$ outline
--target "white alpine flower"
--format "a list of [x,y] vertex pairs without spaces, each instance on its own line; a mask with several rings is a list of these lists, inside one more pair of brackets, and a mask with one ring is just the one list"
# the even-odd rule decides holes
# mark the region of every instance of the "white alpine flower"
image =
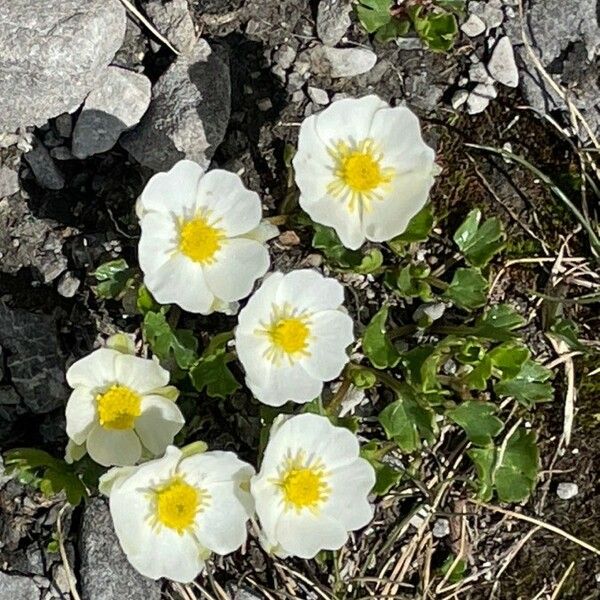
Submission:
[[184,418],[175,401],[178,391],[168,385],[170,374],[153,360],[141,358],[110,348],[101,348],[76,362],[67,370],[66,379],[73,390],[66,406],[66,429],[70,442],[67,449],[67,460],[75,460],[87,451],[91,458],[103,466],[124,465],[133,465],[143,457],[161,455],[184,424]]
[[141,236],[139,244],[139,262],[144,275],[144,282],[157,301],[162,304],[175,303],[188,312],[207,314],[216,311],[232,313],[237,310],[236,301],[247,296],[251,291],[256,281],[267,272],[270,262],[266,240],[278,234],[275,227],[261,221],[262,215],[261,203],[258,194],[245,188],[238,175],[222,170],[205,172],[200,165],[188,160],[181,160],[167,173],[158,173],[149,180],[137,204],[137,212],[140,217]]
[[376,242],[387,241],[404,232],[411,218],[426,204],[436,171],[434,163],[434,151],[423,142],[418,117],[408,108],[403,106],[392,108],[374,94],[360,99],[345,99],[335,102],[321,112],[304,120],[300,128],[298,150],[293,160],[296,182],[301,191],[300,204],[314,221],[334,228],[345,247],[358,249],[367,239]]
[[324,382],[336,379],[349,359],[345,348],[354,341],[352,320],[342,306],[344,298],[343,286],[334,279],[326,278],[314,270],[296,270],[285,275],[277,272],[267,277],[239,314],[235,337],[237,353],[246,373],[246,383],[257,399],[272,406],[280,406],[289,400],[300,403],[308,402],[320,395]]
[[153,579],[164,577],[183,583],[190,583],[203,570],[205,562],[212,552],[223,555],[236,551],[245,541],[247,536],[246,523],[253,513],[253,502],[248,490],[254,469],[231,452],[215,451],[191,454],[169,445],[164,456],[136,467],[113,469],[101,479],[101,490],[109,496],[109,505],[116,533],[127,558],[140,573]]
[[367,497],[375,482],[375,474],[371,465],[359,455],[358,439],[347,429],[333,426],[327,418],[307,413],[286,419],[281,417],[272,427],[268,444],[265,451],[260,472],[251,479],[251,491],[263,531],[265,546],[276,554],[312,558],[320,551],[338,549],[348,540],[348,532],[364,527],[372,519],[373,511]]

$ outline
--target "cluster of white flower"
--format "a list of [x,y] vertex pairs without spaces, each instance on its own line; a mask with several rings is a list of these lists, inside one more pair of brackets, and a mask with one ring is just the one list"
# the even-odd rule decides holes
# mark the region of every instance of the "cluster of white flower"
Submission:
[[[171,444],[185,422],[176,402],[178,391],[169,384],[169,374],[156,360],[140,358],[120,339],[74,363],[66,374],[73,391],[67,405],[68,460],[76,460],[87,452],[94,461],[113,468],[101,479],[101,490],[110,497],[110,508],[119,540],[129,560],[142,574],[188,582],[197,577],[210,553],[232,553],[246,541],[247,521],[259,517],[261,543],[276,555],[312,558],[322,549],[340,549],[351,531],[364,527],[373,516],[367,497],[376,479],[371,465],[359,456],[359,441],[349,430],[332,425],[326,417],[308,413],[277,418],[273,424],[259,473],[229,452],[209,451],[199,442],[179,450]],[[277,234],[277,229],[263,220],[259,195],[246,189],[237,175],[221,170],[204,171],[197,164],[185,160],[150,179],[136,206],[141,226],[139,259],[147,288],[159,303],[174,303],[191,312],[207,314],[217,311],[233,315],[271,265],[266,242]],[[334,227],[344,245],[355,250],[366,240],[385,241],[403,232],[411,218],[425,205],[434,176],[434,153],[422,140],[417,117],[406,107],[391,108],[374,95],[360,99],[339,101],[301,125],[298,151],[293,161],[302,208],[318,223]],[[354,341],[353,322],[343,307],[343,285],[310,269],[268,275],[240,312],[234,338],[237,355],[245,371],[247,387],[259,401],[277,407],[289,401],[306,403],[321,395],[324,383],[337,378],[349,360],[346,348]]]

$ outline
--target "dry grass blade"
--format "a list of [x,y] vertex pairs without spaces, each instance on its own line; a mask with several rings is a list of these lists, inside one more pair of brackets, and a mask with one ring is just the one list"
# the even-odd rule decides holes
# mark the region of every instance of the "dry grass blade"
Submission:
[[74,600],[82,600],[77,590],[76,583],[76,579],[70,565],[64,543],[64,538],[62,528],[62,517],[66,509],[70,507],[70,504],[65,504],[59,511],[56,524],[57,538],[61,559],[67,575],[70,593],[73,599]]
[[562,588],[567,578],[568,578],[574,567],[575,563],[576,562],[572,561],[566,570],[558,584],[551,597],[550,600],[557,600],[559,597]]
[[130,0],[121,0],[122,3],[128,11],[134,15],[150,32],[177,55],[181,54],[168,40],[165,36],[163,36],[137,8]]
[[572,542],[597,555],[600,556],[600,550],[592,545],[584,541],[553,525],[532,517],[485,503],[476,500],[468,499],[468,502],[487,509],[491,511],[500,513],[510,517],[537,525],[547,530],[557,534]]

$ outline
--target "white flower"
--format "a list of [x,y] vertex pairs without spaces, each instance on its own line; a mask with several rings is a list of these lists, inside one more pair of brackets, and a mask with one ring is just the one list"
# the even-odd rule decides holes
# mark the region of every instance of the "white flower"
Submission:
[[377,242],[386,241],[402,233],[411,219],[425,204],[434,179],[434,152],[422,139],[418,117],[407,107],[391,107],[376,96],[372,95],[359,99],[344,99],[334,103],[319,114],[308,117],[301,125],[297,153],[293,160],[296,182],[301,191],[300,204],[314,221],[334,228],[345,247],[358,249],[366,239]]
[[246,383],[257,399],[272,406],[280,406],[289,400],[304,404],[320,395],[324,382],[335,379],[348,361],[346,347],[353,342],[353,322],[341,305],[343,301],[343,287],[338,281],[325,277],[313,270],[296,270],[285,275],[278,272],[269,276],[240,312],[235,335],[237,353],[246,373]]
[[372,519],[373,511],[367,497],[375,482],[375,474],[371,465],[359,456],[359,444],[355,436],[346,429],[333,426],[326,417],[307,413],[274,423],[260,471],[251,481],[251,491],[266,541],[265,546],[273,549],[276,554],[312,558],[321,550],[338,550],[347,540],[349,531],[364,527]]
[[101,490],[109,494],[110,510],[117,536],[129,561],[141,574],[154,579],[164,577],[184,583],[190,582],[203,570],[205,561],[212,552],[223,555],[236,551],[245,541],[247,534],[246,523],[253,513],[253,501],[248,491],[250,478],[255,470],[230,452],[214,451],[189,455],[170,445],[163,457],[133,468],[114,469],[101,479]]
[[119,465],[133,465],[144,455],[156,456],[162,454],[184,423],[184,419],[173,397],[174,388],[166,387],[169,381],[169,373],[153,360],[140,358],[109,348],[101,348],[73,364],[66,373],[67,382],[74,389],[66,405],[66,431],[71,441],[66,454],[71,460],[80,457],[82,453],[78,446],[84,446],[93,460],[104,466]]
[[215,170],[205,173],[199,165],[189,160],[181,160],[168,172],[155,174],[147,184],[138,202],[137,211],[140,217],[141,235],[139,246],[139,260],[144,276],[144,282],[157,301],[162,304],[175,303],[190,312],[208,314],[214,311],[227,312],[235,310],[229,306],[249,294],[258,278],[263,277],[271,263],[265,241],[277,234],[277,228],[261,222],[262,212],[260,199],[256,193],[246,189],[238,176],[223,170]]

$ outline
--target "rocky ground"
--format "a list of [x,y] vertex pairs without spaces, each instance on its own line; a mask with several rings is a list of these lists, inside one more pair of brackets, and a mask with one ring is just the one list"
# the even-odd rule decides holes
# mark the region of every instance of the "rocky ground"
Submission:
[[[407,102],[422,118],[425,138],[435,148],[443,170],[431,199],[442,224],[457,224],[473,205],[502,218],[510,234],[504,262],[497,265],[496,297],[522,303],[525,311],[541,312],[532,288],[548,292],[552,277],[579,265],[575,283],[564,276],[559,284],[584,293],[598,292],[597,264],[578,221],[553,196],[537,175],[464,144],[472,143],[515,152],[567,187],[583,181],[582,213],[593,221],[597,202],[594,174],[584,157],[597,155],[600,132],[600,6],[596,0],[578,0],[577,6],[557,0],[469,0],[455,49],[447,54],[432,54],[414,36],[379,45],[362,30],[347,0],[141,0],[136,3],[143,21],[117,0],[48,0],[41,11],[34,0],[0,1],[0,426],[0,451],[19,446],[40,446],[60,456],[64,447],[65,366],[89,351],[99,338],[119,330],[138,331],[139,319],[122,314],[116,303],[98,301],[91,289],[95,267],[107,260],[122,257],[134,265],[138,231],[133,205],[149,176],[185,157],[241,173],[247,186],[261,192],[268,215],[279,215],[289,194],[285,146],[295,144],[300,120],[339,98],[374,93],[393,103]],[[460,485],[447,494],[432,515],[414,515],[420,490],[438,468],[430,455],[424,462],[422,484],[409,485],[381,501],[371,531],[357,537],[339,560],[341,575],[354,577],[358,598],[600,598],[600,563],[595,555],[542,528],[465,504]],[[74,510],[2,475],[0,467],[0,600],[212,598],[330,598],[334,575],[316,563],[272,561],[253,540],[242,553],[216,561],[208,578],[189,589],[143,579],[126,562],[115,538],[104,500],[97,498]],[[560,363],[557,400],[540,411],[543,477],[527,511],[599,547],[598,408],[597,358],[580,358]],[[252,447],[255,414],[239,417],[243,396],[213,411],[218,428],[207,418],[201,433],[214,447],[234,447],[244,454]],[[311,248],[309,234],[291,222],[274,244],[275,266],[321,265],[322,257]],[[452,588],[429,565],[468,539],[469,576]],[[381,291],[362,275],[346,282],[355,288],[358,319],[366,323]],[[570,446],[561,443],[564,397],[571,392],[568,368],[574,369],[578,409]],[[599,315],[590,304],[571,308],[587,339],[594,340]],[[543,315],[537,315],[530,337],[549,361],[558,353],[542,335]],[[451,260],[445,225],[429,252],[431,261]],[[202,332],[216,325],[200,318],[190,325]],[[378,585],[363,588],[370,577]]]

